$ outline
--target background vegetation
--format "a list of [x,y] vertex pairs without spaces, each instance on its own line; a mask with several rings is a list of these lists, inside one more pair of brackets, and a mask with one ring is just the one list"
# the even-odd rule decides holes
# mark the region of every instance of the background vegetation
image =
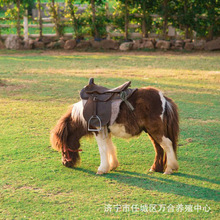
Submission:
[[[168,27],[170,24],[177,29],[186,38],[193,38],[194,33],[199,38],[212,39],[220,34],[220,4],[218,0],[186,0],[182,1],[178,0],[157,0],[153,1],[145,0],[59,0],[4,0],[0,0],[0,4],[9,6],[5,15],[5,16],[10,18],[11,21],[15,21],[18,35],[21,35],[20,25],[24,13],[24,9],[28,8],[30,13],[35,1],[37,2],[40,8],[42,3],[47,2],[50,9],[50,14],[56,24],[55,28],[58,35],[62,35],[64,31],[62,27],[65,26],[58,17],[63,15],[62,13],[58,13],[60,6],[56,3],[61,2],[65,2],[66,8],[63,16],[71,18],[73,26],[73,32],[76,38],[82,37],[86,33],[92,35],[94,38],[99,39],[106,37],[106,25],[110,24],[117,27],[121,31],[125,33],[125,39],[129,40],[129,23],[138,24],[140,25],[134,30],[142,33],[144,37],[147,37],[149,33],[153,32],[159,35],[166,40]],[[77,14],[77,8],[74,4],[87,4],[88,6],[84,14]],[[106,3],[108,3],[109,13],[107,12]],[[10,8],[10,4],[14,4],[14,6]]]
[[[219,178],[220,174],[219,167],[220,118],[219,103],[220,62],[218,54],[179,54],[143,53],[114,54],[110,53],[44,53],[20,52],[0,50],[0,63],[0,122],[1,194],[0,219],[71,219],[75,218],[84,219],[108,219],[112,218],[125,219],[157,219],[161,218],[176,219],[219,219]],[[97,144],[93,138],[82,140],[82,163],[77,169],[71,169],[64,167],[61,163],[61,154],[51,149],[49,141],[49,132],[61,115],[65,112],[69,105],[79,100],[79,91],[87,84],[89,77],[95,77],[97,83],[110,87],[115,87],[128,80],[132,80],[132,87],[154,86],[162,90],[178,104],[180,116],[180,126],[181,130],[178,150],[179,172],[169,176],[147,172],[154,160],[154,149],[145,133],[137,138],[126,140],[115,137],[113,140],[118,149],[118,157],[121,164],[117,170],[102,176],[95,175],[100,160]],[[144,212],[140,209],[135,212],[130,209],[127,213],[121,209],[117,212],[117,206],[126,204],[130,206],[136,205],[140,208],[143,204],[163,204],[176,206],[174,211]],[[178,205],[184,207],[192,205],[192,211],[177,209]],[[113,206],[111,212],[105,212],[105,207],[109,204]],[[209,207],[208,212],[203,210]]]

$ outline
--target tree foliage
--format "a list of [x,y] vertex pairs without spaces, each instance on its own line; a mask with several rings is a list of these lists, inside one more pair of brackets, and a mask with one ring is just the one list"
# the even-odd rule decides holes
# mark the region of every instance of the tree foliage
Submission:
[[[202,37],[208,39],[212,39],[215,37],[220,35],[220,4],[219,0],[153,0],[115,0],[114,11],[112,17],[106,12],[105,5],[108,1],[106,0],[65,0],[66,6],[65,17],[71,18],[72,24],[76,38],[81,38],[86,31],[93,35],[97,39],[105,37],[106,33],[106,27],[109,23],[119,27],[125,34],[125,39],[128,39],[129,35],[129,23],[138,24],[142,27],[135,30],[141,32],[142,32],[143,37],[147,37],[153,27],[159,33],[165,38],[167,37],[167,31],[169,24],[180,30],[185,34],[185,38],[192,38],[195,31],[198,37]],[[14,7],[7,9],[6,16],[11,17],[11,19],[16,21],[17,32],[20,37],[20,27],[21,21],[25,9],[29,7],[33,7],[33,4],[36,0],[0,0],[0,6],[14,4]],[[49,0],[50,14],[54,21],[57,34],[59,36],[63,35],[64,31],[64,24],[61,18],[62,15],[58,12],[59,10],[58,0]],[[89,6],[84,14],[77,14],[77,8],[73,5],[77,2],[85,3]],[[157,20],[153,15],[157,14],[159,18]],[[138,17],[134,16],[135,13],[141,15]],[[37,0],[38,3],[41,0]]]

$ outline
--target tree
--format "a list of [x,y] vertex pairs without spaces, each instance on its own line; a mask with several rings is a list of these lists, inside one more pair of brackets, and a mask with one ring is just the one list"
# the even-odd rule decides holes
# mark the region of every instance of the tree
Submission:
[[[212,40],[214,36],[219,36],[220,34],[220,18],[219,14],[220,12],[219,7],[220,9],[220,4],[218,0],[203,0],[199,1],[197,0],[197,4],[200,5],[200,17],[201,15],[200,20],[201,19],[205,20],[203,21],[205,28],[206,32],[205,35],[206,35],[208,40]],[[200,25],[198,29],[202,29],[202,27]],[[202,15],[204,15],[205,16],[201,16]]]
[[39,28],[40,32],[40,41],[42,38],[42,22],[41,7],[41,0],[37,0],[37,4],[38,14]]
[[76,10],[77,10],[75,6],[74,7],[75,0],[66,0],[66,7],[67,15],[66,17],[70,16],[69,17],[71,18],[74,32],[75,32],[75,38],[78,39],[80,38],[78,21],[76,15]]
[[96,5],[103,5],[105,1],[106,0],[81,0],[82,3],[86,2],[90,2],[89,3],[91,7],[92,17],[92,27],[94,34],[94,38],[96,39],[100,39],[100,34],[98,28],[97,20],[97,16]]
[[5,14],[7,14],[5,15],[11,19],[11,21],[15,21],[15,25],[17,33],[17,34],[20,38],[21,34],[21,21],[23,17],[25,11],[28,7],[29,5],[33,3],[33,0],[0,0],[0,6],[8,5],[6,6],[14,5],[14,7],[8,7],[8,8]]
[[139,13],[141,14],[141,18],[142,30],[143,37],[148,37],[148,32],[150,31],[152,24],[152,19],[151,14],[153,13],[154,7],[155,6],[157,1],[145,0],[133,0],[132,3],[132,4],[134,7],[139,9],[138,12]]
[[62,20],[61,22],[61,17],[62,17],[60,13],[59,12],[59,3],[55,3],[55,0],[50,0],[48,4],[47,4],[49,8],[49,11],[55,25],[55,29],[57,37],[63,36],[64,32],[64,26]]
[[128,31],[129,23],[129,6],[133,5],[132,4],[132,0],[115,0],[121,3],[121,7],[122,7],[121,11],[123,12],[124,18],[124,26],[125,38],[126,42],[128,39],[129,29]]
[[0,4],[1,6],[6,5],[10,5],[14,4],[16,5],[12,8],[9,7],[6,12],[6,16],[10,17],[11,19],[16,21],[16,26],[17,34],[20,38],[21,34],[21,18],[24,11],[22,6],[24,5],[21,5],[21,2],[25,2],[26,1],[18,0],[0,0]]

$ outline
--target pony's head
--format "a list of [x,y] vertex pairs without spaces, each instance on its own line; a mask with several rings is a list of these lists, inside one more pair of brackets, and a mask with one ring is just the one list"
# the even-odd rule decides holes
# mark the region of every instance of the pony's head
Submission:
[[79,102],[75,104],[68,110],[66,114],[62,116],[55,127],[51,132],[50,139],[52,146],[55,150],[62,151],[62,161],[63,165],[67,167],[71,167],[75,166],[79,163],[80,159],[79,151],[82,151],[78,148],[80,148],[80,138],[88,134],[87,127],[87,125],[83,117],[82,112],[82,102]]

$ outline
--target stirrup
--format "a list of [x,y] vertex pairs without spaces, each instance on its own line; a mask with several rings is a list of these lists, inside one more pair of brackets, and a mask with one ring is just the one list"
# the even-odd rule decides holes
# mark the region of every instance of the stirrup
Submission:
[[[96,116],[91,116],[88,122],[88,131],[97,131],[97,132],[101,131],[102,127],[101,124],[101,120],[99,116],[95,115]],[[96,119],[97,119],[98,119],[99,123],[99,127],[95,129],[91,128],[90,127],[91,121]]]

